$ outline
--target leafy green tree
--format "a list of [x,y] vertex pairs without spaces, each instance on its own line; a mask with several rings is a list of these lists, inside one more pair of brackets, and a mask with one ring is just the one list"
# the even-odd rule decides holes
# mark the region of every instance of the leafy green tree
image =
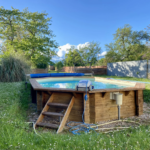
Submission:
[[106,46],[107,51],[108,51],[105,57],[108,63],[109,62],[125,61],[140,60],[144,53],[146,53],[148,49],[144,42],[145,41],[149,39],[149,35],[146,32],[142,31],[132,31],[132,30],[131,26],[127,25],[125,25],[124,28],[118,28],[115,34],[114,35],[114,43],[111,43],[107,45]]
[[57,70],[57,72],[60,72],[63,66],[64,66],[62,62],[63,61],[60,61],[56,63],[55,66]]
[[87,65],[92,65],[90,64],[95,65],[96,63],[98,58],[98,54],[100,54],[101,50],[101,46],[100,48],[99,43],[95,42],[90,42],[88,45],[82,48],[79,48],[79,51],[81,56],[83,60],[84,65],[86,66]]
[[65,54],[65,65],[68,66],[75,66],[73,67],[77,66],[81,66],[83,63],[83,62],[78,49],[77,49],[73,46],[68,50],[69,52]]
[[46,65],[49,63],[51,58],[56,54],[55,50],[58,46],[58,45],[53,39],[54,36],[52,31],[49,29],[51,18],[48,18],[46,13],[30,12],[26,9],[22,12],[21,12],[17,9],[12,8],[12,10],[8,10],[3,8],[4,7],[0,7],[0,17],[2,18],[0,21],[0,38],[4,40],[3,44],[6,48],[7,51],[12,51],[9,53],[16,52],[23,52],[26,57],[28,58],[37,66],[42,63]]
[[[52,56],[56,55],[55,49],[57,48],[57,43],[53,40],[52,39],[54,36],[52,32],[49,28],[49,25],[52,25],[49,23],[51,20],[51,18],[48,18],[46,13],[42,13],[34,12],[34,13],[27,11],[29,10],[24,10],[23,15],[24,13],[25,18],[24,23],[24,30],[27,32],[24,34],[24,38],[22,41],[22,45],[25,52],[27,56],[31,57],[31,58],[35,64],[39,61],[39,58],[41,58],[41,60],[44,56],[47,61],[45,61],[49,63],[51,58],[52,58]],[[43,63],[45,63],[44,59],[43,58]],[[43,57],[39,57],[39,56],[41,56]],[[37,57],[38,59],[36,59]],[[49,59],[49,62],[48,61]]]
[[[148,47],[148,51],[142,56],[142,59],[150,59],[150,37],[149,39],[146,43],[147,47]],[[149,24],[146,29],[147,34],[150,36],[150,24]]]
[[15,50],[15,52],[17,51],[16,48],[18,45],[17,37],[20,27],[21,23],[20,25],[21,17],[21,13],[18,9],[14,9],[12,6],[12,10],[8,10],[3,8],[5,7],[0,7],[0,19],[1,17],[0,22],[0,39],[3,39],[4,42],[3,42],[5,46],[7,49],[8,50],[13,50],[11,49]]
[[106,58],[101,58],[101,59],[97,61],[97,65],[100,66],[107,66],[107,63]]

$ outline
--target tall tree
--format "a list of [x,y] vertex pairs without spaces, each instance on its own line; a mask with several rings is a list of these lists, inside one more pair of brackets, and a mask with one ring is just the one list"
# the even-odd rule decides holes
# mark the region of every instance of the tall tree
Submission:
[[76,49],[73,45],[68,51],[70,52],[66,53],[65,58],[65,65],[68,66],[80,66],[84,63],[83,62],[78,49]]
[[[148,49],[147,53],[144,54],[142,58],[145,59],[150,59],[150,38],[149,39],[146,43],[146,44],[148,48]],[[150,37],[150,24],[149,24],[146,29],[146,31],[149,36]]]
[[12,50],[16,52],[23,52],[25,56],[32,60],[33,63],[37,66],[42,63],[47,64],[54,55],[56,55],[55,50],[57,48],[57,44],[55,40],[53,40],[54,34],[53,36],[53,32],[49,29],[51,18],[48,18],[46,13],[30,12],[26,9],[22,12],[21,12],[17,9],[12,8],[12,10],[8,10],[1,7],[0,10],[0,16],[2,19],[0,22],[0,38],[1,38],[5,41],[3,42],[8,52],[10,46]]
[[12,6],[12,10],[8,10],[3,8],[5,7],[0,7],[0,19],[1,17],[0,22],[0,39],[3,39],[5,47],[7,47],[7,50],[12,50],[13,48],[16,52],[17,51],[16,48],[18,44],[16,39],[17,35],[17,29],[19,29],[21,18],[21,13],[18,9],[14,9]]
[[79,51],[83,60],[85,66],[88,65],[92,65],[90,64],[95,65],[95,63],[96,63],[98,58],[98,54],[100,54],[101,50],[101,46],[100,48],[99,43],[95,42],[90,42],[88,45],[82,48],[79,48]]
[[114,35],[114,43],[111,43],[107,45],[106,46],[107,51],[108,51],[106,55],[107,62],[127,61],[138,60],[142,59],[141,58],[148,49],[147,48],[144,41],[146,41],[149,39],[149,35],[146,32],[142,31],[132,31],[132,29],[130,25],[125,25],[124,28],[118,28],[115,34]]
[[45,57],[46,63],[48,59],[50,60],[52,56],[56,55],[55,50],[56,47],[57,49],[57,43],[53,40],[52,40],[54,36],[52,32],[49,28],[49,25],[52,25],[49,23],[51,20],[51,18],[48,18],[46,13],[42,13],[34,12],[34,13],[27,11],[29,10],[24,10],[23,15],[24,13],[25,18],[24,23],[24,30],[26,31],[24,35],[24,38],[22,42],[22,45],[27,56],[28,55],[32,59],[35,64],[38,63],[40,56]]
[[106,58],[101,58],[101,59],[97,61],[97,65],[100,66],[107,66],[107,63]]

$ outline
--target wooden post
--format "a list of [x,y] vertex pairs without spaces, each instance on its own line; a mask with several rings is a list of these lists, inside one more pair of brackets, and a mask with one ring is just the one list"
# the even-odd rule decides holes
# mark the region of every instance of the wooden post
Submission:
[[31,84],[31,91],[32,103],[37,103],[36,92],[33,88]]
[[37,103],[37,112],[40,113],[41,112],[43,108],[42,107],[42,93],[40,91],[36,91]]
[[89,93],[87,93],[87,97],[88,97],[87,101],[84,100],[84,98],[86,94],[86,93],[83,94],[84,108],[84,122],[86,123],[90,123],[90,110],[89,97]]
[[45,92],[42,92],[42,107],[43,109],[45,105],[50,97],[50,95]]
[[139,116],[143,114],[143,91],[141,90],[137,90],[139,91],[135,91],[135,101],[136,111],[136,115]]

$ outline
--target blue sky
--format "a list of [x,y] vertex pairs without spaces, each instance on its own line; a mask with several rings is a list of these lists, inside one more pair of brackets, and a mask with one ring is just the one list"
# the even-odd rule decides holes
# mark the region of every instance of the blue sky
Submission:
[[[10,9],[12,5],[15,8],[22,10],[27,7],[30,9],[28,10],[33,12],[37,11],[39,12],[46,11],[49,15],[49,17],[52,17],[52,24],[50,28],[56,36],[55,39],[58,43],[61,48],[61,50],[58,49],[58,55],[63,58],[66,50],[70,45],[83,46],[92,41],[99,42],[102,49],[103,55],[106,50],[104,45],[113,42],[113,35],[117,29],[117,28],[122,27],[126,24],[130,24],[133,28],[133,30],[144,30],[150,23],[150,10],[149,12],[150,4],[150,0],[23,0],[25,1],[19,0],[0,0],[0,5],[7,9]],[[55,60],[59,60],[59,58],[55,58]]]

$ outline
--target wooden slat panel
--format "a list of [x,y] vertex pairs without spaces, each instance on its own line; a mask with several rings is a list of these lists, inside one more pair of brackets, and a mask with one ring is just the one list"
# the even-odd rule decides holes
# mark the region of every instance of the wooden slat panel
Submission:
[[46,116],[65,116],[61,113],[51,112],[43,112],[42,114]]
[[81,123],[82,119],[83,107],[84,107],[83,94],[76,94],[76,95],[75,99],[74,104],[71,111],[68,119],[71,121],[80,121]]
[[40,91],[36,91],[36,93],[37,97],[36,95],[37,101],[37,112],[40,113],[41,112],[43,108],[42,107],[42,92]]
[[[105,93],[104,97],[103,98],[102,93],[95,93],[95,105],[94,102],[90,102],[93,104],[90,107],[90,115],[93,116],[95,115],[96,122],[98,121],[102,121],[109,120],[118,119],[118,109],[115,100],[110,100],[110,93]],[[126,93],[122,91],[121,93],[123,94],[123,104],[121,106],[121,118],[124,118],[126,116],[134,116],[135,114],[135,106],[134,95],[134,91],[129,91],[128,94],[124,94]],[[92,118],[91,119],[92,121]]]
[[35,125],[39,126],[52,128],[56,128],[56,129],[60,126],[56,124],[46,123],[40,122]]
[[48,103],[49,106],[58,107],[63,107],[67,108],[68,106],[68,104],[56,103]]
[[74,102],[75,101],[74,96],[73,96],[66,111],[60,125],[57,131],[57,133],[63,132],[62,131],[63,129],[69,116],[71,110],[73,106]]
[[[35,126],[36,128],[36,124],[42,121],[44,117],[44,115],[42,113],[46,111],[48,111],[49,107],[47,104],[46,104],[41,113],[35,124]],[[48,103],[52,102],[53,100],[53,93],[47,102]]]
[[[95,115],[96,117],[95,106],[94,108],[96,100],[95,98],[95,94],[91,93],[93,94],[89,94],[90,102],[90,113],[89,111],[90,115],[90,121],[88,122],[93,123],[95,123],[95,117],[96,119]],[[93,112],[93,113],[92,114],[92,112]]]
[[48,95],[47,92],[42,92],[42,107],[43,109],[45,105],[50,97],[49,93]]
[[143,91],[141,90],[137,90],[139,91],[135,91],[135,101],[136,111],[136,115],[138,115],[138,116],[143,114]]

